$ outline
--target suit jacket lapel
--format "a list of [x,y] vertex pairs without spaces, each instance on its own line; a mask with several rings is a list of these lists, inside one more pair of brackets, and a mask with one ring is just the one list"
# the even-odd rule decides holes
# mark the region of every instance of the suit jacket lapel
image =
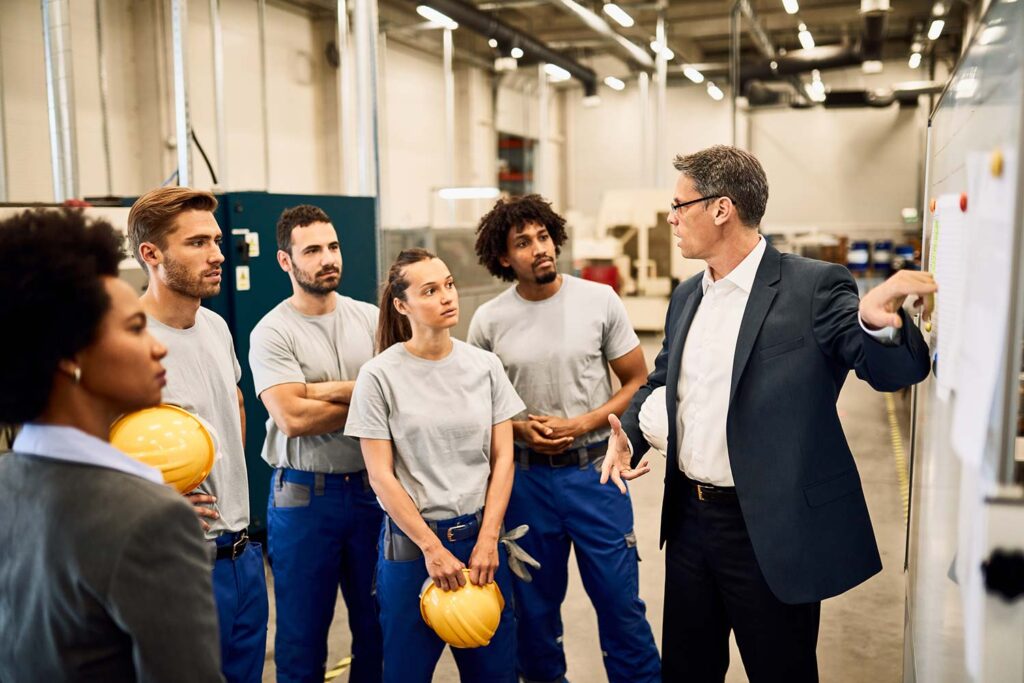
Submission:
[[752,350],[753,346],[777,292],[776,285],[780,278],[781,254],[770,245],[766,245],[766,249],[754,280],[743,315],[737,339],[730,389],[730,403],[733,397]]
[[672,389],[673,395],[678,382],[683,348],[687,334],[695,315],[698,306],[703,296],[702,286],[699,282],[694,290],[688,297],[675,328],[670,348],[670,352],[666,387]]

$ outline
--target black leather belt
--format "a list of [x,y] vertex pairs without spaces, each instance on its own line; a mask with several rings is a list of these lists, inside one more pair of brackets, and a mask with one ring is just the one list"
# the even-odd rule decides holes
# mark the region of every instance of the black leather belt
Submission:
[[216,560],[218,561],[226,559],[235,560],[243,554],[248,544],[249,540],[247,530],[243,530],[234,534],[228,534],[234,536],[235,540],[231,544],[217,545]]
[[541,465],[556,468],[571,466],[583,468],[607,454],[608,442],[605,440],[586,447],[581,447],[565,451],[555,455],[543,454],[527,448],[516,447],[516,461],[521,466]]
[[720,487],[691,480],[687,480],[689,485],[698,500],[704,502],[734,503],[738,503],[738,498],[735,487]]

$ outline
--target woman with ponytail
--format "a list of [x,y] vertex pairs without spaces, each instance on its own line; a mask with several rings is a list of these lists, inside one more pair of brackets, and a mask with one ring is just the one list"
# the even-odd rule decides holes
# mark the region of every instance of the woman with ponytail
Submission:
[[384,641],[384,682],[429,682],[445,644],[420,618],[418,593],[428,579],[445,591],[465,585],[464,567],[469,569],[468,580],[479,586],[496,580],[507,600],[498,630],[487,647],[452,650],[463,681],[516,681],[514,618],[511,605],[511,576],[499,536],[513,481],[513,444],[511,418],[526,408],[512,387],[497,356],[452,338],[449,330],[459,322],[458,293],[446,264],[423,248],[402,251],[390,269],[381,300],[377,337],[378,355],[360,368],[345,429],[346,435],[359,437],[371,485],[388,515],[382,529],[377,572],[377,590]]

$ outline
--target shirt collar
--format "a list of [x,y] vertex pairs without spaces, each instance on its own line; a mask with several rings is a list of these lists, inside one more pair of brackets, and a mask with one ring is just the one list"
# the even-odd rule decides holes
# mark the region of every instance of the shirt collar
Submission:
[[117,470],[129,474],[163,485],[164,479],[160,471],[133,459],[104,441],[73,427],[28,423],[24,425],[13,444],[14,451],[62,461]]
[[[727,280],[747,293],[751,291],[756,274],[766,249],[767,244],[765,238],[759,235],[759,241],[747,256],[727,275],[722,279]],[[710,266],[705,270],[702,282],[702,293],[706,294],[709,287],[716,282],[712,279]]]

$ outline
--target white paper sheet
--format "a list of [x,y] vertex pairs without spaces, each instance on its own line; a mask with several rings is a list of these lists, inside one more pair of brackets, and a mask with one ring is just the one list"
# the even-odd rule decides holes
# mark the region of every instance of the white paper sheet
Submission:
[[960,333],[961,309],[964,292],[966,259],[965,254],[965,238],[966,214],[960,209],[960,198],[958,194],[947,194],[937,198],[933,221],[934,257],[931,265],[939,290],[936,297],[936,320],[938,336],[938,349],[936,373],[936,391],[941,400],[948,400],[957,377],[958,354]]
[[[977,188],[969,200],[969,272],[974,274],[965,284],[961,316],[958,322],[957,374],[954,379],[956,389],[951,436],[953,449],[965,463],[975,468],[980,466],[991,421],[995,391],[1004,362],[1010,286],[1017,161],[1014,155],[1006,152],[1002,176],[996,177],[989,172],[989,153],[976,153],[968,156],[970,174],[978,179]],[[940,350],[939,375],[944,371]]]

